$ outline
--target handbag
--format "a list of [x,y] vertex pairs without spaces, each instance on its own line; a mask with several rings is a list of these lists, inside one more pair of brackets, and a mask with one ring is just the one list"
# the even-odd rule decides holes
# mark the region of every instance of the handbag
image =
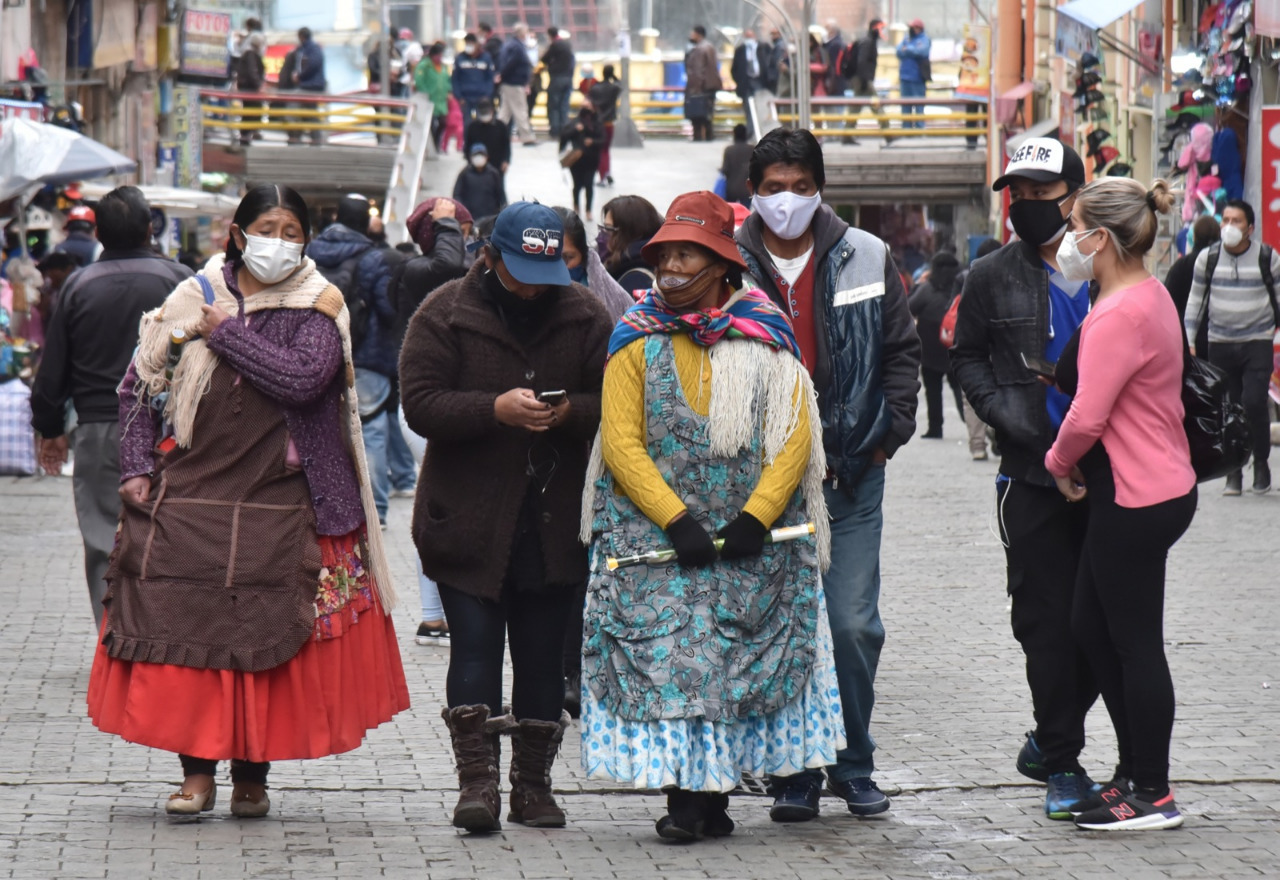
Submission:
[[1182,395],[1184,410],[1184,425],[1190,448],[1191,462],[1198,483],[1212,480],[1243,468],[1250,454],[1248,425],[1243,406],[1229,397],[1225,372],[1206,361],[1194,356],[1184,346],[1184,369]]
[[711,101],[711,96],[700,94],[694,95],[686,95],[684,103],[684,115],[686,119],[705,118],[710,118],[712,114]]
[[583,155],[583,149],[575,148],[567,145],[560,155],[559,160],[561,167],[565,168],[569,168],[580,160]]

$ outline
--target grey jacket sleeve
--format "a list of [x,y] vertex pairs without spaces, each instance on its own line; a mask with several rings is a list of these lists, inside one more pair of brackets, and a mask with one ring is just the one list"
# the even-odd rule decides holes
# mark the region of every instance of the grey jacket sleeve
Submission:
[[881,444],[889,458],[914,435],[916,427],[915,416],[918,404],[921,351],[920,344],[899,272],[891,256],[886,251],[884,276],[885,292],[882,304],[882,379],[885,397],[893,414],[892,426]]

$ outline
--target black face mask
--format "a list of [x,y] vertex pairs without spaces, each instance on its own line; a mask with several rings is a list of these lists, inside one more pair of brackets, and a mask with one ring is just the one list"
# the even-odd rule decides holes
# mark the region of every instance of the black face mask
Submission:
[[549,288],[539,295],[531,299],[521,297],[506,288],[496,270],[491,269],[486,271],[482,277],[482,286],[485,292],[498,309],[508,326],[515,332],[519,329],[527,329],[540,323],[545,317],[557,300],[559,288]]
[[1040,200],[1024,199],[1011,203],[1009,210],[1009,217],[1014,230],[1022,240],[1038,247],[1049,243],[1057,239],[1065,229],[1067,224],[1061,215],[1060,204],[1066,197],[1059,199]]

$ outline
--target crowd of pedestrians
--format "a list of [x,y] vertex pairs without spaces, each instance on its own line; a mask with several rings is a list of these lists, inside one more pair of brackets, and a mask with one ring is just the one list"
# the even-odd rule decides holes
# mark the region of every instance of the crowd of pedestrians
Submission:
[[[41,464],[53,474],[66,462],[68,401],[76,410],[74,494],[98,639],[87,699],[99,729],[179,756],[185,779],[165,811],[190,817],[215,808],[218,761],[231,761],[233,815],[265,816],[270,761],[322,757],[357,748],[367,730],[409,708],[383,541],[412,540],[422,605],[418,643],[449,646],[444,720],[460,782],[452,824],[474,834],[501,829],[503,740],[509,741],[509,822],[553,829],[570,821],[553,794],[553,762],[577,717],[586,774],[667,796],[656,834],[683,842],[733,833],[728,794],[749,774],[768,780],[773,822],[813,820],[826,789],[855,817],[891,810],[878,784],[872,721],[885,628],[879,612],[881,542],[888,461],[917,434],[917,401],[924,385],[927,439],[941,439],[948,381],[975,460],[987,459],[988,434],[1000,459],[994,499],[1006,559],[1011,628],[1024,653],[1034,727],[1017,745],[1016,769],[1045,784],[1044,814],[1093,830],[1159,829],[1183,822],[1168,780],[1175,698],[1162,633],[1166,555],[1194,520],[1198,481],[1183,421],[1183,365],[1198,354],[1220,367],[1251,425],[1254,493],[1270,490],[1266,384],[1280,308],[1273,286],[1280,259],[1255,237],[1253,207],[1232,201],[1218,224],[1197,225],[1194,252],[1161,285],[1144,263],[1172,197],[1164,183],[1087,177],[1079,154],[1055,138],[1026,139],[992,187],[1009,195],[1014,241],[986,243],[969,265],[940,250],[911,289],[884,240],[844,221],[827,203],[824,151],[812,131],[777,128],[751,144],[743,126],[724,155],[727,201],[707,191],[681,194],[664,213],[639,194],[604,202],[594,242],[588,238],[621,88],[610,66],[580,84],[586,100],[570,115],[574,51],[555,27],[541,59],[521,25],[504,38],[482,28],[446,73],[442,49],[402,38],[384,79],[459,105],[467,163],[449,196],[429,198],[407,220],[412,244],[389,249],[363,196],[342,197],[332,224],[312,235],[310,208],[287,186],[256,186],[239,203],[225,248],[196,274],[150,251],[150,210],[138,190],[124,186],[73,218],[65,254],[90,263],[63,283],[31,400]],[[574,187],[569,207],[506,201],[513,140],[533,143],[527,101],[539,65],[548,71],[549,115]],[[688,58],[694,140],[711,140],[719,59],[698,25]],[[1115,730],[1119,753],[1107,782],[1095,782],[1081,765],[1086,715],[1101,695]],[[747,97],[778,82],[772,46],[747,35],[732,65]],[[881,22],[848,48],[833,23],[817,55],[851,59],[849,90],[864,92]],[[323,54],[301,33],[290,82],[323,81]],[[928,38],[913,21],[900,71],[927,80]],[[414,494],[411,535],[384,534],[390,497]],[[502,684],[506,648],[514,671],[509,695]]]

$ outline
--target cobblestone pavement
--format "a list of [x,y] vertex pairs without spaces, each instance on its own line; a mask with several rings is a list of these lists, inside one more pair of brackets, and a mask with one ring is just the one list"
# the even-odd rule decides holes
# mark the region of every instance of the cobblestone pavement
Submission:
[[[889,635],[881,669],[874,732],[880,743],[878,779],[895,795],[893,811],[881,820],[855,820],[830,798],[819,821],[799,826],[772,825],[764,797],[745,795],[732,799],[739,830],[727,839],[684,846],[659,842],[652,830],[663,800],[584,779],[577,767],[577,736],[571,731],[555,779],[571,824],[558,832],[510,826],[489,839],[464,839],[447,824],[456,788],[440,719],[446,652],[413,644],[416,609],[408,535],[409,501],[394,500],[389,535],[405,604],[395,613],[414,705],[349,755],[309,762],[282,762],[272,771],[273,814],[261,822],[231,819],[223,806],[198,824],[172,824],[162,815],[162,800],[180,776],[175,758],[98,733],[86,720],[83,706],[93,640],[68,479],[0,481],[0,583],[7,609],[0,622],[0,876],[27,878],[419,877],[819,878],[852,877],[1247,877],[1280,875],[1280,733],[1279,603],[1274,598],[1280,495],[1223,499],[1216,484],[1205,487],[1196,521],[1171,558],[1166,639],[1180,698],[1172,767],[1188,823],[1176,832],[1098,836],[1043,818],[1040,789],[1015,774],[1013,759],[1030,718],[1018,651],[1008,631],[1000,548],[990,532],[994,463],[971,463],[953,418],[944,441],[914,440],[890,465],[883,564],[883,609]],[[1093,714],[1086,765],[1102,776],[1113,759],[1114,744],[1101,708]]]

